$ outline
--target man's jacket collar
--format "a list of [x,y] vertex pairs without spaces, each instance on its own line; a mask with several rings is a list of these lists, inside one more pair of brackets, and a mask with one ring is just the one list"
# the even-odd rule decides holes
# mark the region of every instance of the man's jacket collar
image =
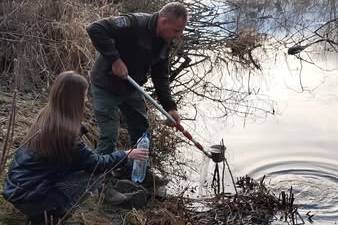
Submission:
[[156,29],[157,25],[158,17],[159,17],[159,13],[157,12],[155,13],[153,13],[148,22],[147,27],[149,31],[150,31],[153,36],[153,37],[157,37]]

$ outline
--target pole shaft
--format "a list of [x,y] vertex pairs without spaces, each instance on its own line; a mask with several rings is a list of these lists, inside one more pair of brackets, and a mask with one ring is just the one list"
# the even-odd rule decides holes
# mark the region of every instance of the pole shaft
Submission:
[[172,116],[167,112],[163,109],[163,107],[156,102],[147,92],[145,92],[143,88],[138,85],[128,74],[128,80],[136,89],[142,93],[145,97],[146,98],[163,114],[172,122],[175,124],[176,124],[176,122]]

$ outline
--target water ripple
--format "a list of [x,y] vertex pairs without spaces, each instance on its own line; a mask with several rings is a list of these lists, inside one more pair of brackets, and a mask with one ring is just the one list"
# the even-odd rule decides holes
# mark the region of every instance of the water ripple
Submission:
[[300,213],[304,215],[309,211],[313,214],[315,214],[314,220],[318,222],[323,221],[328,225],[328,221],[335,223],[338,221],[338,174],[337,165],[323,162],[305,161],[298,160],[296,161],[282,161],[274,162],[263,165],[251,170],[248,175],[258,180],[266,174],[266,183],[273,189],[275,193],[279,193],[282,191],[288,191],[292,185],[292,187],[295,198],[295,203],[298,205]]

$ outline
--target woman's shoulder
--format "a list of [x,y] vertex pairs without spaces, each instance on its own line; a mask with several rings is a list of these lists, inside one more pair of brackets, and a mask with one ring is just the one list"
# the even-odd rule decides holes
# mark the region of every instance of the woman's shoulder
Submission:
[[36,152],[35,154],[34,151],[30,149],[26,146],[22,146],[18,148],[15,153],[15,158],[16,160],[20,159],[37,158]]
[[77,140],[75,146],[75,157],[77,154],[78,158],[77,156],[78,159],[82,159],[84,160],[85,158],[92,157],[93,153],[94,154],[96,153],[89,147],[80,139],[81,140]]

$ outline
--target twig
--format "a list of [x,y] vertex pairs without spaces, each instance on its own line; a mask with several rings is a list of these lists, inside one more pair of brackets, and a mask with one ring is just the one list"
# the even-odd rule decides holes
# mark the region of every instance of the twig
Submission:
[[17,91],[15,88],[12,101],[11,108],[10,112],[9,119],[8,123],[6,136],[0,160],[0,174],[1,174],[4,168],[7,158],[8,153],[10,148],[14,133],[14,128],[16,109],[16,97]]
[[238,195],[238,193],[235,182],[233,177],[232,172],[228,163],[227,159],[225,157],[225,160],[228,170],[230,174],[234,189],[235,189],[236,195]]

